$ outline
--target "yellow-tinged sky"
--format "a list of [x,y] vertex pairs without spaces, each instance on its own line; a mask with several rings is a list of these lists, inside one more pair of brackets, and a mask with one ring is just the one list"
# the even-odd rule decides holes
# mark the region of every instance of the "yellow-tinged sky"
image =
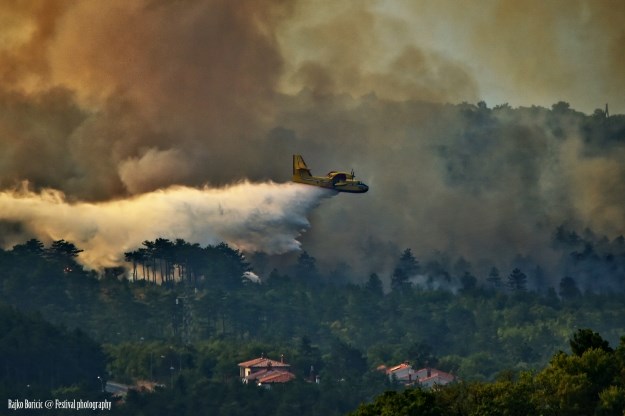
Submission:
[[[625,111],[625,100],[621,93],[625,84],[625,30],[622,23],[625,18],[625,4],[618,1],[514,1],[490,0],[477,2],[452,0],[432,1],[341,1],[340,2],[320,1],[298,2],[290,16],[280,23],[277,33],[287,68],[281,84],[295,92],[302,84],[359,94],[371,91],[392,99],[418,98],[471,102],[477,97],[492,105],[508,102],[513,106],[550,105],[561,100],[570,102],[574,108],[587,112],[600,108],[609,102],[616,112]],[[307,64],[325,69],[326,77],[306,78],[304,71]],[[438,97],[430,93],[426,86],[437,89]]]
[[[440,1],[242,1],[234,2],[185,0],[172,2],[142,1],[49,1],[3,2],[0,29],[1,72],[3,81],[28,92],[62,85],[76,92],[84,103],[99,104],[120,88],[139,99],[168,101],[172,77],[180,90],[192,89],[195,84],[233,81],[250,100],[274,90],[293,93],[304,87],[335,93],[348,93],[358,96],[371,92],[388,99],[423,99],[456,102],[484,99],[490,106],[507,102],[513,106],[550,105],[562,99],[580,111],[591,112],[609,102],[615,112],[624,112],[625,62],[625,3],[618,1],[592,1],[574,0],[528,1],[494,0],[477,2],[444,0]],[[206,58],[223,60],[212,74],[193,72],[206,68]]]

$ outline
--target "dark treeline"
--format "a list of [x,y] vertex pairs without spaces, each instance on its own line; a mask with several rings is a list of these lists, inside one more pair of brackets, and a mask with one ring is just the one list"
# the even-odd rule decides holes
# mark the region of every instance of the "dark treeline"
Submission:
[[531,291],[546,294],[551,291],[555,291],[559,297],[569,299],[585,293],[607,293],[615,291],[625,291],[625,239],[622,235],[612,239],[595,233],[587,228],[582,233],[563,225],[554,230],[551,237],[551,248],[558,259],[555,266],[547,266],[532,257],[519,255],[510,263],[509,269],[505,270],[482,264],[478,268],[463,258],[452,258],[443,253],[438,253],[419,262],[409,249],[403,252],[390,278],[391,288],[396,288],[401,281],[427,289],[445,289],[453,291],[471,290],[479,286],[507,292]]
[[196,286],[200,283],[197,279],[206,273],[214,277],[222,277],[232,275],[241,276],[243,272],[248,271],[250,266],[245,262],[243,255],[237,250],[230,248],[226,243],[221,243],[215,246],[210,245],[203,248],[197,243],[191,244],[181,239],[177,239],[173,242],[163,238],[158,238],[154,241],[143,241],[143,247],[133,251],[124,253],[126,261],[132,264],[131,277],[133,281],[140,279],[163,283],[169,285],[176,281],[185,281]]
[[[434,366],[470,381],[492,381],[504,374],[516,374],[545,367],[556,350],[568,350],[568,339],[576,328],[593,328],[613,344],[625,333],[625,316],[621,313],[625,294],[620,292],[594,293],[563,277],[558,287],[540,291],[528,290],[527,282],[534,276],[520,266],[510,271],[492,270],[486,281],[473,276],[469,263],[454,262],[455,268],[445,268],[446,263],[420,262],[408,248],[398,257],[390,279],[390,290],[384,290],[383,277],[373,274],[362,284],[336,283],[316,270],[315,259],[303,251],[294,267],[285,272],[273,269],[259,284],[243,277],[252,267],[244,255],[224,244],[204,248],[181,241],[165,243],[146,242],[140,250],[127,253],[130,271],[111,269],[101,276],[83,269],[76,260],[81,249],[63,239],[46,246],[35,239],[0,252],[0,300],[26,313],[38,312],[44,319],[69,328],[69,332],[79,329],[102,346],[107,356],[106,378],[129,383],[139,380],[153,380],[166,386],[154,393],[131,393],[119,414],[315,414],[342,415],[387,390],[402,390],[375,369],[380,364],[393,365],[407,360],[417,367]],[[284,354],[298,380],[268,391],[240,385],[237,363],[264,354],[277,358]],[[619,241],[597,244],[589,237],[563,231],[558,239],[567,244],[571,265],[589,240],[598,256],[592,261],[609,262],[604,255],[608,250],[618,256]],[[456,291],[436,289],[434,283],[440,278],[457,283]],[[322,380],[319,385],[306,382],[312,367]],[[79,384],[81,376],[76,375],[64,381],[67,385]],[[4,383],[15,379],[14,372],[5,372]],[[426,276],[433,281],[416,281],[414,276]],[[145,257],[134,257],[142,249]]]

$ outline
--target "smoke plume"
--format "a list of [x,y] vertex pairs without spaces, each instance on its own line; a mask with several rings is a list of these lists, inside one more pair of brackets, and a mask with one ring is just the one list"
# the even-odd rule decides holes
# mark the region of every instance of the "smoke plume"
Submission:
[[[483,275],[491,264],[506,270],[514,260],[552,265],[553,280],[559,278],[551,242],[552,231],[562,224],[614,237],[625,232],[625,155],[622,123],[625,56],[625,5],[616,2],[495,0],[459,7],[456,1],[343,1],[220,0],[71,2],[30,0],[0,4],[0,183],[5,247],[25,234],[72,241],[85,250],[84,260],[92,265],[110,265],[119,260],[119,252],[160,234],[207,242],[220,238],[247,250],[279,252],[298,246],[296,237],[325,270],[348,262],[356,279],[365,279],[373,271],[387,276],[402,249],[410,246],[420,259],[442,252],[467,260]],[[312,211],[320,196],[313,190],[275,184],[290,180],[292,153],[302,153],[314,174],[353,168],[371,190],[365,195],[343,195]],[[251,200],[286,213],[268,218],[250,209]],[[229,202],[228,228],[221,229],[218,205],[213,198]],[[176,221],[155,221],[158,200]],[[613,117],[583,114],[605,106],[608,101]],[[29,192],[13,192],[24,180],[29,182]],[[193,222],[194,209],[201,211],[205,222]],[[298,231],[310,221],[312,228],[300,238]],[[252,199],[234,197],[244,187]],[[198,223],[206,224],[202,234],[193,230]],[[174,206],[187,216],[176,216]]]

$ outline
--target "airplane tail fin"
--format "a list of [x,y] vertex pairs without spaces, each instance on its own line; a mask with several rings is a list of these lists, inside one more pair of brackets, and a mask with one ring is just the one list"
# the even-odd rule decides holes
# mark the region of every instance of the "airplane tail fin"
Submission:
[[293,155],[293,176],[296,177],[308,176],[312,176],[310,171],[307,166],[302,156],[300,155]]

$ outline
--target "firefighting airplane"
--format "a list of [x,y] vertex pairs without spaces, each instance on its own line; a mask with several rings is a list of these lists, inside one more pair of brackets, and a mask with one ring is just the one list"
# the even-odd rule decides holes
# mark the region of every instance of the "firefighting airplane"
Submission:
[[310,171],[301,155],[293,155],[293,172],[292,181],[294,182],[326,188],[341,192],[358,193],[363,193],[368,191],[369,187],[361,181],[355,180],[354,170],[350,173],[334,171],[329,172],[326,177],[312,176]]

